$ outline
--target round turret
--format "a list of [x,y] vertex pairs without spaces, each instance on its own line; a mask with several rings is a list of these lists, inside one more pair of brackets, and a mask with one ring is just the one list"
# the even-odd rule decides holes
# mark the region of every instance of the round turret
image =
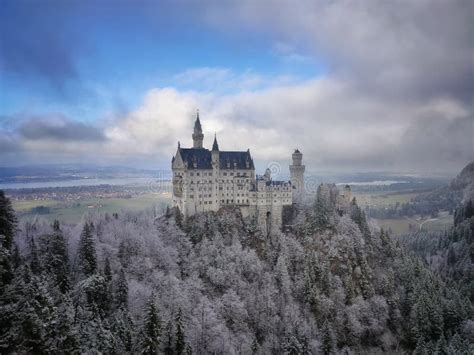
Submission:
[[293,164],[289,166],[290,171],[290,175],[291,183],[293,187],[293,192],[292,196],[293,198],[293,202],[297,202],[301,201],[305,192],[305,184],[304,177],[305,167],[302,163],[302,158],[303,154],[296,148],[292,156]]
[[302,153],[297,149],[295,149],[294,153],[292,155],[293,165],[301,165],[302,163]]

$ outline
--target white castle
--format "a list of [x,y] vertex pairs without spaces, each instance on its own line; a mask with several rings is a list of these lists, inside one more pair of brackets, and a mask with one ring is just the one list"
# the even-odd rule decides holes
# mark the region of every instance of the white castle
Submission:
[[293,163],[290,167],[290,181],[278,181],[272,180],[270,169],[266,169],[265,174],[261,176],[256,176],[254,163],[249,150],[245,151],[220,151],[215,135],[212,151],[203,147],[203,135],[198,111],[194,127],[192,148],[181,148],[179,141],[176,155],[172,158],[173,186],[173,206],[178,208],[185,218],[201,212],[216,211],[225,206],[238,206],[244,217],[252,216],[257,217],[260,225],[268,233],[272,227],[281,227],[283,208],[301,200],[304,194],[304,177],[305,167],[302,163],[302,154],[297,148],[292,156]]

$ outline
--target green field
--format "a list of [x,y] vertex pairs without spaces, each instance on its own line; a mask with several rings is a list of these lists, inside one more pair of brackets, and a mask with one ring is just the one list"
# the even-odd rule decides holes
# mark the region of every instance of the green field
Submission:
[[[18,213],[20,219],[31,219],[38,216],[49,221],[57,219],[66,224],[75,224],[80,222],[84,214],[93,212],[98,213],[117,213],[126,210],[136,211],[143,210],[154,207],[160,212],[171,200],[169,194],[154,193],[138,195],[129,198],[110,198],[104,199],[94,198],[75,201],[61,202],[54,200],[41,200],[13,201],[13,207]],[[49,207],[50,213],[40,215],[32,212],[32,209],[39,206]]]
[[[409,232],[411,227],[413,231],[423,229],[431,231],[442,231],[449,228],[453,223],[453,217],[448,215],[445,213],[435,219],[415,217],[411,218],[389,219],[373,219],[379,227],[389,230],[396,234],[401,234]],[[402,204],[408,202],[415,197],[427,192],[406,192],[394,193],[381,192],[379,193],[358,193],[354,194],[359,205],[363,207],[368,206],[378,208],[384,208],[394,206],[398,203]]]
[[394,206],[396,203],[400,203],[400,204],[408,202],[413,198],[421,194],[422,193],[410,192],[391,193],[383,192],[378,193],[355,193],[354,196],[357,201],[359,206],[384,207]]
[[[13,201],[13,207],[18,213],[20,219],[31,219],[38,216],[49,221],[57,219],[66,224],[75,224],[80,222],[84,214],[89,213],[114,213],[126,210],[136,211],[143,210],[154,207],[159,211],[163,210],[171,201],[170,194],[154,193],[138,195],[129,198],[112,198],[102,199],[96,198],[74,201],[62,202],[55,200],[39,200]],[[416,230],[422,228],[428,230],[444,230],[450,227],[453,222],[452,216],[442,214],[439,218],[431,220],[429,218],[377,219],[373,220],[382,228],[391,230],[396,234],[407,233],[411,228]],[[387,207],[394,204],[407,202],[418,194],[412,192],[395,194],[379,193],[354,194],[360,206]],[[49,207],[50,213],[41,215],[32,212],[32,209],[39,206]]]
[[386,230],[391,230],[395,234],[402,234],[406,233],[410,231],[410,224],[413,230],[443,231],[449,228],[453,223],[453,216],[445,215],[435,219],[428,218],[420,219],[413,218],[393,219],[373,219],[377,224],[380,227]]

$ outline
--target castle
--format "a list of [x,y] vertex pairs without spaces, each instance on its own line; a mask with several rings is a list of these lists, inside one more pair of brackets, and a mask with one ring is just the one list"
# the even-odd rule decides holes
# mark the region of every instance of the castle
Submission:
[[238,206],[244,217],[252,216],[257,218],[259,225],[268,233],[272,227],[281,227],[283,208],[298,202],[304,197],[304,177],[305,167],[302,163],[302,154],[297,148],[292,156],[294,162],[290,167],[290,181],[276,181],[272,179],[270,169],[266,169],[265,174],[261,176],[256,176],[254,163],[249,150],[245,151],[220,151],[216,135],[211,150],[204,148],[203,143],[204,137],[198,111],[192,136],[193,142],[193,148],[181,148],[179,141],[176,155],[172,158],[173,188],[173,206],[178,208],[185,218],[200,212],[211,211],[217,211],[224,206]]

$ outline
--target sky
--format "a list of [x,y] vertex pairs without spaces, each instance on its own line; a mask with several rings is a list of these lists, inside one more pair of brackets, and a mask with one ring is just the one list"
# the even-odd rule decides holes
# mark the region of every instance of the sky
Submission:
[[97,1],[23,0],[0,0],[0,167],[49,163],[83,163],[163,169],[169,169],[179,141],[183,147],[192,146],[191,132],[198,108],[205,136],[204,145],[210,148],[215,133],[221,150],[250,150],[259,170],[273,162],[289,164],[293,149],[298,148],[309,171],[383,171],[432,173],[457,172],[474,158],[474,2],[469,0],[311,1],[250,0],[200,1],[101,0]]

